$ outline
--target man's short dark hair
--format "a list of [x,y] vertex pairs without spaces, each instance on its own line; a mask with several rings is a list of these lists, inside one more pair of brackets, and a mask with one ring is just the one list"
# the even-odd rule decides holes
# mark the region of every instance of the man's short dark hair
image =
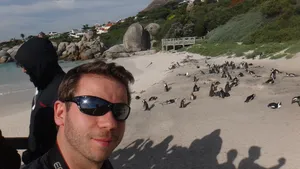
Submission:
[[[68,71],[61,83],[58,90],[58,99],[62,101],[74,97],[78,83],[82,76],[88,74],[93,74],[106,76],[114,79],[122,84],[126,87],[128,100],[128,104],[132,103],[131,102],[131,97],[129,85],[130,83],[133,84],[135,80],[132,74],[122,66],[118,65],[117,66],[115,62],[110,63],[106,63],[106,62],[100,60],[96,60],[96,61],[83,64],[72,69]],[[67,108],[68,110],[69,106],[67,103]]]

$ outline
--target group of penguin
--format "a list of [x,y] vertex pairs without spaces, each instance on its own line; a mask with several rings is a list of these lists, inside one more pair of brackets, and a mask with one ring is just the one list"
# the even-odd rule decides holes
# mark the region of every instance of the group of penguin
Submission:
[[[225,92],[222,87],[219,89],[221,90],[216,92],[217,88],[217,87],[220,83],[219,81],[213,82],[211,85],[209,95],[211,97],[218,96],[222,98],[228,97],[230,96],[229,92],[233,86],[238,86],[240,80],[236,77],[232,79],[231,75],[229,73],[228,68],[235,69],[245,69],[247,73],[253,76],[254,77],[262,77],[260,76],[255,74],[255,72],[249,70],[249,66],[253,66],[253,64],[252,63],[248,64],[247,62],[242,62],[237,66],[231,61],[230,63],[226,61],[225,62],[225,63],[221,65],[215,65],[215,64],[212,66],[208,64],[207,65],[209,68],[209,73],[215,73],[220,74],[218,73],[222,72],[222,74],[221,78],[228,78],[228,80],[225,86]],[[263,83],[268,84],[275,84],[276,74],[280,73],[280,74],[284,72],[282,72],[277,69],[272,68],[271,71],[270,76],[268,80]],[[275,103],[274,101],[266,106],[272,109],[277,109],[281,107],[283,103],[279,102]],[[256,96],[256,94],[252,94],[248,96],[244,102],[247,103],[253,100]],[[295,96],[297,97],[292,98],[292,104],[297,103],[300,107],[300,96]],[[293,73],[286,73],[285,77],[297,77],[299,76]],[[244,75],[241,71],[238,75],[239,77],[243,77]]]
[[[233,87],[237,87],[239,84],[239,77],[244,77],[245,75],[241,72],[233,78],[232,77],[229,72],[229,67],[231,70],[238,69],[245,69],[246,72],[254,77],[260,77],[262,76],[256,75],[254,71],[249,70],[249,66],[253,66],[253,63],[241,62],[237,67],[233,61],[229,62],[225,60],[225,63],[220,65],[213,64],[213,65],[208,64],[206,59],[205,61],[206,65],[209,69],[208,74],[222,74],[220,78],[228,78],[224,89],[220,87],[218,91],[218,86],[220,85],[220,81],[215,81],[211,83],[209,94],[210,97],[218,97],[223,98],[230,97],[229,93]],[[275,84],[276,74],[284,73],[276,69],[272,68],[270,75],[268,80],[263,83],[268,84]],[[195,76],[193,76],[194,85],[190,96],[190,100],[195,100],[196,98],[193,92],[197,92],[201,89],[197,84],[198,78]],[[272,102],[266,106],[272,109],[277,109],[282,106],[282,102]],[[144,111],[149,111],[150,109],[149,105],[145,98],[142,101]],[[256,96],[256,94],[250,94],[244,102],[247,103],[253,100]],[[179,108],[184,108],[187,106],[185,97],[180,101]],[[292,98],[292,104],[297,103],[300,107],[300,96],[295,96],[297,97]],[[160,104],[162,105],[175,103],[178,99],[170,99]],[[169,93],[170,89],[167,83],[164,83],[164,91]],[[298,77],[298,75],[291,73],[286,73],[285,77]],[[170,70],[180,66],[178,62],[172,65],[169,69]],[[177,74],[182,76],[191,77],[188,72],[184,74]],[[147,101],[152,101],[157,99],[157,97],[153,96]],[[206,74],[201,70],[200,70],[201,74]],[[197,69],[201,68],[197,65]]]

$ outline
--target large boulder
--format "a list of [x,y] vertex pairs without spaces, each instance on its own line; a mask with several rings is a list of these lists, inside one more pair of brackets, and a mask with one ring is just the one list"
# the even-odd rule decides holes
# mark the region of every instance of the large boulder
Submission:
[[[160,25],[156,23],[151,23],[149,24],[144,28],[150,33],[151,37],[155,36],[156,34],[157,36],[158,31],[159,33]],[[150,38],[152,39],[154,38]]]
[[8,50],[7,49],[7,54],[8,52],[13,59],[14,59],[15,56],[17,52],[20,47],[19,44],[18,46],[14,46],[14,47]]
[[52,42],[52,44],[57,51],[58,44],[56,42]]
[[79,51],[78,46],[74,43],[73,42],[71,43],[66,47],[67,55],[75,54],[77,54],[75,53]]
[[109,58],[113,59],[126,57],[130,57],[131,56],[127,53],[125,48],[123,44],[121,44],[113,46],[107,50],[103,53],[102,58]]
[[86,37],[86,41],[88,41],[88,42],[93,40],[94,34],[94,32],[93,31],[89,31],[83,35]]
[[8,62],[12,60],[10,54],[7,52],[3,50],[1,50],[0,53],[0,63],[3,63]]
[[66,50],[66,47],[70,44],[67,42],[62,42],[58,45],[57,52],[58,56],[62,56],[64,51]]
[[83,43],[80,48],[79,50],[80,52],[80,57],[82,60],[91,59],[95,57],[95,56],[99,56],[102,55],[105,50],[104,44],[100,41],[100,38],[97,38],[97,39],[91,42],[81,42]]
[[146,50],[150,49],[151,46],[150,41],[150,36],[149,32],[144,29],[142,25],[138,23],[134,23],[129,27],[124,35],[123,39],[123,43],[125,48],[127,52],[134,52]]
[[76,60],[80,59],[79,56],[79,50],[78,46],[74,43],[73,42],[69,44],[66,48],[66,53],[67,57],[71,60]]
[[10,48],[8,47],[3,47],[2,50],[7,52]]
[[97,54],[97,53],[96,49],[92,48],[87,50],[86,50],[80,53],[80,59],[82,60],[93,59],[95,54]]

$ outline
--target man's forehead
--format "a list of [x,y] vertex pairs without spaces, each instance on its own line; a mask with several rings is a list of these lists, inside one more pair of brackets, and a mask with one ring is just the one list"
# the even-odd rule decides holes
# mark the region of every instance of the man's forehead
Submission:
[[78,84],[76,91],[76,95],[90,95],[103,98],[111,102],[127,102],[127,94],[125,86],[116,80],[107,76],[92,74],[89,74],[82,76]]

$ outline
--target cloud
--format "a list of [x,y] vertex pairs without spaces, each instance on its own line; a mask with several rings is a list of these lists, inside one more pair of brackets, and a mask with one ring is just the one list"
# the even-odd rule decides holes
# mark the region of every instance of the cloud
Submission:
[[49,0],[47,1],[40,1],[36,2],[36,3],[23,5],[15,4],[0,6],[0,14],[9,15],[31,14],[41,13],[45,12],[54,11],[71,10],[86,9],[106,7],[111,7],[115,5],[122,4],[126,3],[126,1],[106,0],[87,0],[83,1],[67,0]]
[[2,2],[7,0],[0,0],[0,20],[2,21],[0,25],[0,40],[7,40],[13,37],[18,37],[23,32],[25,35],[36,34],[41,31],[47,32],[52,31],[62,32],[63,31],[68,31],[73,28],[81,28],[83,24],[103,23],[108,21],[112,21],[134,15],[146,7],[150,0],[128,0],[124,1],[118,0],[31,0],[31,2],[26,1],[26,4],[22,4],[18,3],[2,5]]

